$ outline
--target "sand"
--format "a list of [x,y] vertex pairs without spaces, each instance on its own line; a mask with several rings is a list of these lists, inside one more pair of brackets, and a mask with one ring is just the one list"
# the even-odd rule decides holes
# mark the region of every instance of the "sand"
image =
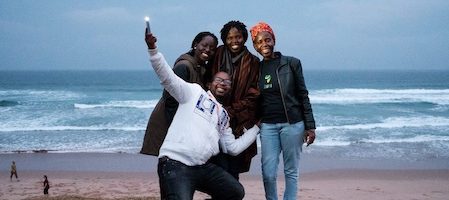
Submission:
[[[156,168],[156,159],[151,156],[145,156],[137,154],[125,154],[113,153],[109,154],[99,153],[31,153],[29,154],[0,154],[0,199],[95,199],[159,199],[159,189]],[[306,159],[302,164],[306,169],[301,174],[298,200],[337,200],[341,199],[374,200],[422,200],[427,199],[438,200],[449,199],[449,165],[443,165],[424,165],[418,164],[413,168],[403,163],[402,169],[398,163],[391,162],[382,168],[369,163],[343,167],[336,162],[336,168],[321,168],[317,163],[332,162],[321,159],[316,160]],[[241,176],[241,181],[245,188],[246,194],[245,199],[264,200],[264,193],[262,181],[260,175],[260,167],[255,167]],[[9,179],[9,166],[12,160],[15,160],[18,168],[19,181]],[[43,175],[47,175],[51,185],[49,197],[44,196],[42,187]],[[201,193],[195,193],[194,199],[206,199],[208,195]],[[279,191],[283,191],[284,185],[281,174],[278,183]],[[317,169],[312,170],[313,166],[318,166]],[[258,161],[253,164],[258,165]],[[279,196],[281,200],[282,192]]]

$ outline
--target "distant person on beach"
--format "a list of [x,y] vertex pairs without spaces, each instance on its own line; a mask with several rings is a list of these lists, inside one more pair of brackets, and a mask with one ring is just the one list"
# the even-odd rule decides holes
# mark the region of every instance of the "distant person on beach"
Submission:
[[[151,64],[165,89],[179,102],[179,106],[159,152],[158,174],[161,191],[161,199],[192,199],[195,190],[205,192],[215,199],[237,200],[244,199],[244,187],[231,175],[222,168],[208,161],[213,156],[221,151],[235,156],[240,153],[253,143],[256,139],[259,129],[255,124],[236,140],[229,125],[229,116],[227,112],[219,101],[231,90],[231,81],[228,73],[222,72],[215,74],[208,85],[208,92],[198,84],[189,83],[181,79],[173,72],[163,56],[156,48],[156,38],[149,32],[145,37],[150,57]],[[202,49],[201,55],[207,57],[207,49]]]
[[44,179],[43,183],[44,191],[43,189],[44,195],[48,195],[48,191],[50,187],[49,182],[47,176],[48,175],[44,175]]
[[15,161],[12,161],[10,172],[10,180],[12,181],[13,176],[15,176],[16,180],[18,180],[17,169]]
[[261,115],[261,127],[260,136],[262,153],[261,157],[263,179],[266,199],[271,200],[278,198],[276,181],[279,162],[279,158],[281,151],[283,156],[285,183],[284,199],[296,199],[298,190],[299,164],[300,154],[304,140],[309,145],[313,143],[315,139],[315,123],[309,98],[308,93],[303,76],[301,63],[299,59],[292,57],[283,55],[279,52],[274,52],[275,42],[276,42],[274,33],[271,27],[263,21],[253,26],[250,30],[254,48],[263,58],[260,64],[260,68],[259,87],[261,91],[260,97]]
[[[240,137],[244,133],[244,129],[253,126],[258,120],[256,116],[257,100],[259,93],[257,86],[259,67],[259,59],[250,52],[245,45],[248,38],[248,31],[245,24],[239,21],[230,21],[222,27],[220,32],[223,45],[218,47],[212,67],[212,74],[222,71],[229,73],[232,83],[232,87],[227,95],[223,100],[223,104],[231,118],[230,125],[236,138]],[[251,160],[257,153],[257,145],[255,141],[249,148],[237,156],[231,156],[227,154],[221,153],[213,158],[212,162],[222,167],[237,179],[239,179],[239,173],[248,172],[250,168]]]
[[[201,87],[206,88],[206,76],[211,73],[207,71],[210,65],[209,61],[213,58],[218,44],[218,40],[216,36],[209,32],[201,32],[192,40],[191,49],[186,53],[181,55],[176,61],[173,70],[179,77],[188,82],[199,84]],[[165,90],[164,90],[161,98],[155,107],[148,122],[145,134],[142,148],[140,153],[145,154],[159,156],[159,150],[165,137],[178,107],[178,102]]]

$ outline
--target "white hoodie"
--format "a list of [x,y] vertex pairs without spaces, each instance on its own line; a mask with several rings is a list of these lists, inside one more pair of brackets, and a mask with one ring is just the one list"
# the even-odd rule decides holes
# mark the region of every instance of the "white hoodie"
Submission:
[[214,155],[218,154],[220,150],[225,153],[232,155],[238,155],[254,142],[260,127],[254,126],[237,139],[232,133],[232,129],[229,126],[229,117],[227,112],[215,98],[210,91],[205,91],[200,85],[189,83],[178,77],[167,63],[163,55],[155,49],[149,49],[150,59],[151,63],[163,86],[179,103],[179,107],[169,128],[165,139],[160,149],[159,157],[167,156],[171,159],[176,160],[190,166],[200,165],[204,164]]

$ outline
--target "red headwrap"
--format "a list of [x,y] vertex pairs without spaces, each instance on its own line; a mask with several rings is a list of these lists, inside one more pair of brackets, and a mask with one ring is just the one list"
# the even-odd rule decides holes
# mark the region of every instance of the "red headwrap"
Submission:
[[273,31],[272,29],[267,23],[263,22],[259,22],[250,29],[251,36],[253,41],[260,32],[265,32],[263,31],[270,33],[273,38],[273,40],[275,40],[275,36]]

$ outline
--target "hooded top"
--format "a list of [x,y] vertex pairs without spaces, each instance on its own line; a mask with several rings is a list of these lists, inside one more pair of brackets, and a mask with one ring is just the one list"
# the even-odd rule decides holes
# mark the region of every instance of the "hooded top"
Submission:
[[[178,102],[165,90],[164,90],[161,98],[153,110],[149,119],[145,133],[142,147],[140,153],[150,155],[159,156],[159,150],[165,138],[166,134],[175,114],[178,107]],[[176,61],[173,70],[179,77],[188,82],[193,83],[198,83],[201,87],[205,88],[205,75],[206,71],[205,67],[198,64],[193,56],[189,53],[185,53],[180,56]]]

